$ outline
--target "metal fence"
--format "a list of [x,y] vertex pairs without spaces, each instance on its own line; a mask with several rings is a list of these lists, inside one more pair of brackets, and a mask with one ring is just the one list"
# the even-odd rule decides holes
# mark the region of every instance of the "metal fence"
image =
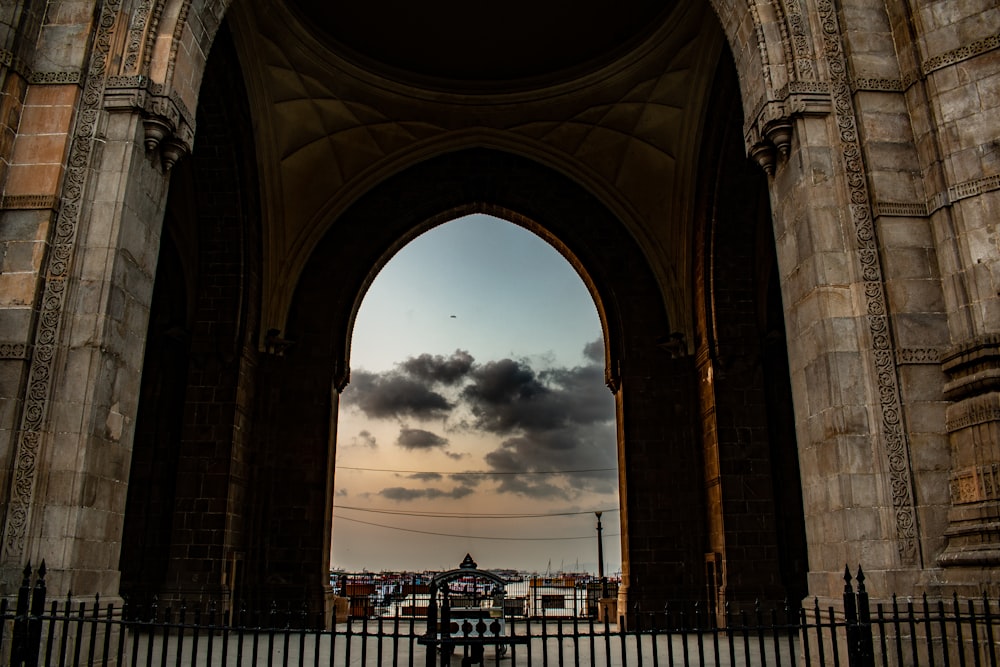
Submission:
[[[531,575],[506,582],[505,616],[517,618],[538,618],[544,616],[549,618],[596,617],[599,599],[604,596],[617,597],[619,583],[617,579],[601,581],[595,578]],[[350,615],[356,618],[370,617],[425,616],[429,598],[429,577],[425,575],[390,575],[346,574],[334,579],[333,584],[339,594],[350,601]]]
[[921,600],[870,605],[862,582],[847,576],[842,606],[821,608],[817,601],[809,607],[727,609],[720,615],[694,607],[677,606],[654,612],[633,611],[616,622],[577,618],[510,618],[506,625],[509,642],[489,642],[483,651],[475,651],[480,630],[467,624],[444,643],[455,652],[441,650],[442,641],[430,642],[425,620],[415,615],[354,619],[326,628],[323,619],[300,610],[272,607],[259,614],[240,609],[228,623],[222,611],[185,606],[133,608],[68,600],[46,602],[43,575],[30,585],[27,572],[15,608],[0,600],[0,652],[6,664],[22,666],[123,665],[169,667],[212,665],[432,667],[436,665],[494,664],[591,667],[683,665],[757,666],[828,665],[856,667],[917,665],[974,667],[998,665],[996,600]]

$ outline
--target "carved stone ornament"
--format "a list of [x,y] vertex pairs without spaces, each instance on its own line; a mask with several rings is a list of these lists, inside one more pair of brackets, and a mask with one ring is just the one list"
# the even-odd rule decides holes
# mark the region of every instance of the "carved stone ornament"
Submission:
[[110,112],[138,112],[143,115],[144,143],[147,151],[151,153],[159,151],[164,170],[169,171],[176,162],[191,152],[194,134],[194,122],[192,116],[178,99],[165,93],[163,86],[151,83],[147,76],[137,76],[109,77],[103,107]]
[[775,92],[775,98],[762,104],[744,130],[744,136],[749,156],[755,160],[768,175],[773,175],[779,159],[786,159],[790,153],[794,131],[793,119],[797,117],[811,115],[825,115],[831,112],[831,100],[828,86],[825,82],[807,81],[794,81]]

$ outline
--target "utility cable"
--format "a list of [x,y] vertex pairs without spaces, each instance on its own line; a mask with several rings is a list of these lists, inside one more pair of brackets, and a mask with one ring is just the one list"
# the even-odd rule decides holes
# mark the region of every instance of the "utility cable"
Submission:
[[604,514],[621,511],[617,508],[591,511],[581,511],[519,514],[511,513],[494,513],[482,514],[451,512],[428,512],[360,507],[335,504],[333,508],[379,514],[433,518],[489,519],[510,519],[543,518],[594,514],[596,511],[600,511]]
[[[594,540],[594,535],[571,537],[546,537],[536,538],[526,537],[522,538],[514,537],[484,536],[478,536],[426,531],[392,526],[343,517],[336,517],[335,520],[346,521],[387,529],[434,536],[476,540],[505,541],[559,541],[582,540]],[[606,534],[605,537],[610,537],[617,536],[617,534]]]
[[523,475],[548,475],[575,474],[617,471],[617,468],[603,468],[545,471],[459,471],[455,472],[445,471],[431,471],[390,469],[359,467],[338,465],[336,469],[369,472],[378,472],[408,474],[436,474],[444,476],[461,476],[465,475],[482,476]]

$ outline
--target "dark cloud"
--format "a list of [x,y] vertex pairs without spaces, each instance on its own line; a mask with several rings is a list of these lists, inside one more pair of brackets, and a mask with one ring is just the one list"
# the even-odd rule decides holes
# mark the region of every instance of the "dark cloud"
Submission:
[[370,418],[396,418],[411,417],[423,420],[445,417],[455,406],[442,395],[430,389],[425,382],[396,373],[389,373],[380,375],[363,371],[352,373],[352,382],[345,391],[344,398],[346,403],[356,406]]
[[460,486],[447,491],[433,488],[429,489],[416,489],[400,487],[392,487],[386,488],[379,492],[379,495],[389,500],[400,501],[408,501],[420,499],[433,499],[444,498],[459,499],[467,496],[473,492],[473,489],[464,486]]
[[[583,493],[614,493],[617,483],[614,423],[612,422],[584,427],[578,426],[551,431],[529,433],[506,439],[498,448],[488,453],[485,458],[487,465],[496,473],[493,477],[497,484],[497,490],[536,498],[571,499]],[[554,471],[562,471],[557,474],[548,474]]]
[[456,350],[450,357],[446,358],[440,355],[423,354],[409,359],[401,364],[401,369],[411,377],[431,383],[438,383],[451,386],[458,383],[467,376],[473,366],[474,358],[465,350]]
[[412,450],[424,450],[443,447],[447,445],[449,441],[432,432],[421,429],[402,428],[397,439],[397,444],[405,449]]
[[352,445],[370,448],[375,448],[377,445],[376,438],[367,430],[362,430],[352,440]]
[[583,349],[583,353],[585,358],[597,364],[603,364],[605,360],[605,353],[603,337],[598,337],[597,339],[585,345]]
[[[379,494],[396,501],[446,497],[463,497],[488,480],[501,492],[536,498],[571,500],[585,493],[614,493],[617,483],[617,461],[614,399],[605,387],[603,338],[598,338],[584,347],[584,354],[592,363],[571,368],[553,367],[537,370],[526,360],[505,359],[479,364],[466,352],[458,350],[449,357],[426,354],[411,358],[381,376],[363,372],[357,374],[357,395],[352,401],[370,417],[444,418],[448,433],[469,429],[504,437],[503,442],[484,457],[487,472],[482,475],[453,475],[448,478],[457,485],[453,490],[390,488]],[[457,460],[467,455],[448,450],[449,440],[429,430],[403,427],[396,444],[408,450],[435,450]],[[437,482],[441,476],[413,476],[409,479]],[[438,386],[444,394],[430,389]]]
[[406,479],[410,479],[418,481],[439,481],[443,479],[443,475],[435,472],[420,472],[412,474],[406,476]]
[[523,362],[506,359],[476,367],[470,375],[472,382],[463,389],[462,397],[469,405],[473,415],[475,428],[498,434],[511,434],[517,431],[533,432],[601,422],[613,417],[613,403],[603,384],[603,371],[597,366],[586,366],[569,369],[550,369],[538,374]]

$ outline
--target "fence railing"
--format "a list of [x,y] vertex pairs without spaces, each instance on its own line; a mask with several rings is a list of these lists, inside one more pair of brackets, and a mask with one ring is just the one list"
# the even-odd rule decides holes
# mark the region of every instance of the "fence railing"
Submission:
[[[505,587],[505,614],[510,617],[597,617],[600,597],[617,597],[619,582],[615,579],[605,580],[603,584],[595,578],[587,579],[572,577],[548,577],[530,575],[520,579],[508,581]],[[333,583],[338,593],[350,601],[350,614],[356,618],[386,616],[425,616],[429,599],[429,577],[425,575],[399,575],[384,577],[378,575],[346,574],[335,579]]]
[[627,617],[599,622],[592,618],[509,618],[504,629],[509,642],[489,642],[485,649],[472,626],[463,627],[449,640],[447,652],[433,646],[424,619],[414,615],[355,619],[325,628],[324,619],[301,610],[273,607],[258,614],[239,609],[231,618],[215,608],[117,606],[99,601],[46,601],[43,568],[32,585],[28,568],[15,606],[0,600],[0,650],[4,663],[20,667],[97,665],[167,667],[224,665],[405,667],[477,663],[609,667],[623,666],[698,665],[781,667],[799,665],[997,667],[997,603],[986,598],[974,600],[897,600],[870,605],[861,574],[855,579],[846,573],[843,605],[821,607],[818,601],[807,607],[726,609],[721,616],[696,607],[675,606],[654,612],[631,611]]

